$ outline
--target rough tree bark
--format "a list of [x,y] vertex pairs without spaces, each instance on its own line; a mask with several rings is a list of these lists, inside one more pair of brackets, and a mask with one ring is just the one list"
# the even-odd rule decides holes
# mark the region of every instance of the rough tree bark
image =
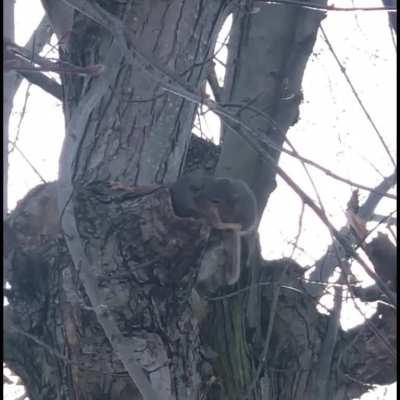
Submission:
[[[368,322],[346,333],[338,325],[339,306],[327,317],[316,310],[318,299],[307,295],[303,284],[304,270],[290,259],[271,261],[262,260],[256,238],[252,238],[237,289],[245,289],[231,296],[231,287],[220,287],[216,293],[195,292],[197,272],[209,261],[210,243],[218,243],[220,237],[203,221],[176,217],[167,186],[185,171],[197,168],[246,180],[257,195],[261,213],[274,186],[275,169],[229,129],[233,128],[243,135],[239,123],[225,125],[221,149],[190,136],[196,106],[182,89],[203,92],[216,38],[223,21],[230,12],[235,13],[226,83],[221,98],[226,110],[252,129],[256,135],[269,137],[279,147],[289,126],[296,122],[304,67],[313,46],[322,13],[295,7],[264,5],[259,9],[222,0],[150,1],[137,2],[64,0],[81,11],[75,11],[71,34],[60,58],[77,66],[104,65],[99,77],[64,74],[63,79],[66,135],[60,166],[60,181],[36,188],[20,203],[7,222],[9,244],[7,251],[11,288],[6,293],[10,303],[5,312],[5,362],[22,378],[31,399],[139,399],[144,392],[146,398],[173,399],[351,399],[365,392],[373,384],[385,384],[395,381],[395,337],[393,308],[382,306]],[[154,391],[134,385],[136,366],[142,367]],[[115,31],[112,16],[123,22],[128,34]],[[270,152],[277,161],[280,151]]]

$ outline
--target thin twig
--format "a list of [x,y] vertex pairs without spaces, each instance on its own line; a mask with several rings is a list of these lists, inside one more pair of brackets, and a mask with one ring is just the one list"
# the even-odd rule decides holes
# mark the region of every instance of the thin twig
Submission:
[[298,231],[294,241],[292,251],[289,257],[291,259],[292,259],[295,251],[296,251],[298,244],[299,239],[302,232],[303,220],[304,218],[305,206],[304,202],[302,202],[301,211],[300,211],[298,227]]
[[287,5],[296,6],[313,10],[326,11],[378,11],[397,12],[397,7],[385,7],[381,6],[369,7],[341,7],[333,5],[323,5],[316,3],[309,2],[296,0],[256,0],[256,2],[270,4],[280,4]]
[[397,236],[395,232],[393,230],[390,225],[387,225],[387,228],[395,242],[397,242]]
[[[124,27],[119,20],[112,16],[98,5],[89,3],[87,0],[63,0],[73,7],[111,32],[115,36],[120,47],[123,53],[127,55],[131,63],[135,62],[132,51],[144,65],[144,67],[149,66],[149,68],[143,68],[144,72],[148,73],[159,81],[164,90],[181,97],[196,104],[205,104],[222,118],[223,117],[227,118],[245,130],[253,136],[257,138],[257,141],[235,130],[234,131],[245,139],[249,145],[259,153],[266,155],[265,148],[260,149],[258,141],[262,141],[265,145],[278,151],[282,151],[295,157],[299,158],[296,154],[275,144],[272,140],[266,137],[261,138],[252,129],[225,110],[222,106],[209,99],[195,93],[192,87],[169,71],[159,62],[149,55],[146,55],[138,49],[129,37]],[[268,155],[269,161],[276,165],[275,159]],[[323,172],[328,174],[328,170]],[[394,197],[389,195],[386,197]]]
[[[35,51],[38,55],[40,52],[49,41],[53,32],[49,21],[46,14],[42,19],[24,47],[27,51],[31,50],[32,52]],[[21,76],[17,74],[15,84],[15,90],[17,90],[22,80]]]
[[394,217],[390,215],[386,216],[378,214],[373,214],[370,219],[370,221],[382,222],[383,220],[388,226],[393,225],[397,225],[397,217]]
[[[328,280],[328,278],[336,267],[338,262],[337,260],[335,242],[328,247],[328,249],[323,257],[322,257],[314,264],[315,268],[310,275],[310,280],[324,282]],[[376,194],[376,192],[384,192],[389,190],[392,186],[396,184],[396,170],[392,175],[386,178],[377,186],[375,191],[371,192],[366,200],[360,208],[357,215],[365,221],[369,220],[379,202],[382,198],[382,196]],[[345,227],[340,230],[341,234],[346,237],[350,244],[355,244],[355,237],[350,234],[349,228]],[[321,295],[321,291],[314,287],[310,286],[307,289],[313,296],[317,297]],[[338,252],[340,252],[342,258],[348,258],[351,256],[343,249]]]
[[12,153],[19,138],[20,133],[23,120],[26,114],[26,110],[28,101],[30,94],[31,83],[28,83],[25,94],[24,98],[24,102],[20,113],[20,117],[18,122],[17,129],[15,136],[15,140],[9,142],[12,146],[10,150],[8,152],[9,154]]
[[330,41],[329,40],[323,27],[321,26],[320,28],[323,35],[325,41],[329,49],[340,69],[353,94],[362,110],[369,122],[379,139],[387,154],[392,162],[393,166],[396,166],[396,163],[383,137],[372,118],[365,106],[353,84],[348,75],[345,68],[339,59]]
[[[357,261],[361,265],[368,275],[374,279],[379,287],[386,295],[394,305],[396,302],[395,298],[381,278],[374,273],[356,252],[347,241],[345,237],[338,231],[334,227],[325,214],[303,190],[290,178],[282,168],[277,165],[276,161],[262,145],[266,142],[265,138],[260,139],[254,131],[247,125],[221,108],[218,104],[209,99],[199,99],[198,96],[186,90],[183,91],[175,86],[170,84],[163,86],[166,90],[196,103],[204,101],[206,105],[212,109],[221,117],[225,117],[224,122],[231,130],[239,135],[276,170],[277,173],[288,185],[314,212],[332,233],[336,239],[343,247],[347,253]],[[247,136],[229,124],[226,119],[243,128],[250,133],[251,136]],[[268,143],[268,146],[273,147],[275,146]]]
[[42,176],[39,172],[25,155],[19,148],[15,142],[14,147],[22,157],[28,164],[36,174],[43,183],[47,183],[47,182]]
[[55,81],[56,80],[51,79],[44,74],[38,71],[26,70],[28,71],[23,71],[19,69],[18,73],[22,76],[29,82],[39,87],[47,93],[53,96],[58,100],[62,101],[63,99],[62,95],[63,91],[62,90],[62,86]]
[[362,267],[369,276],[375,280],[378,286],[382,291],[395,306],[396,300],[394,295],[380,277],[375,274],[353,248],[346,238],[341,232],[337,231],[326,215],[302,189],[296,184],[276,162],[274,158],[270,154],[263,146],[260,146],[262,140],[253,138],[256,134],[250,127],[223,110],[221,112],[218,105],[206,98],[206,103],[209,107],[214,105],[218,110],[219,114],[225,117],[244,128],[253,136],[243,135],[225,120],[224,121],[226,125],[234,132],[238,134],[267,161],[270,162],[271,166],[275,169],[277,173],[286,183],[314,212],[317,216],[326,226],[343,248],[347,254],[355,259]]
[[305,278],[298,278],[305,282],[316,285],[328,287],[344,287],[348,288],[349,284],[351,286],[357,286],[357,283],[349,283],[351,284],[344,283],[346,284],[338,283],[327,282],[313,281],[312,280]]
[[116,372],[110,372],[103,370],[99,370],[91,368],[86,367],[83,363],[74,362],[69,358],[65,356],[55,349],[47,344],[42,340],[35,336],[21,329],[14,324],[7,320],[7,324],[10,329],[23,336],[29,339],[41,347],[48,351],[48,352],[68,365],[76,365],[82,370],[100,374],[104,375],[119,376],[123,375],[124,376],[128,375],[126,371]]
[[277,167],[279,174],[285,181],[314,212],[325,225],[344,249],[349,256],[353,257],[362,267],[367,274],[375,281],[380,289],[387,297],[393,305],[396,305],[396,299],[394,295],[390,290],[385,282],[369,267],[343,235],[338,231],[336,229],[329,220],[326,215],[298,185],[281,169]]
[[274,119],[264,112],[255,107],[248,104],[244,105],[238,105],[230,103],[224,103],[220,105],[223,105],[225,107],[239,107],[253,111],[266,120],[269,124],[275,128],[280,135],[284,137],[284,139],[292,149],[292,151],[280,146],[276,145],[272,145],[268,139],[266,141],[267,145],[280,152],[283,152],[296,159],[317,169],[332,178],[347,184],[351,186],[359,188],[370,192],[374,192],[382,196],[396,200],[397,196],[384,192],[380,192],[375,188],[370,187],[353,181],[347,178],[345,178],[335,173],[329,169],[299,154],[294,147],[294,146],[289,140],[286,135],[284,135],[277,123],[274,120]]
[[[204,299],[208,301],[218,301],[225,300],[225,299],[237,296],[240,294],[250,290],[254,288],[274,285],[276,283],[273,281],[260,281],[262,282],[257,282],[244,287],[225,294],[218,296],[204,296]],[[290,291],[293,291],[304,295],[307,294],[303,291],[299,289],[292,286],[284,285],[280,285],[281,289],[286,289]]]

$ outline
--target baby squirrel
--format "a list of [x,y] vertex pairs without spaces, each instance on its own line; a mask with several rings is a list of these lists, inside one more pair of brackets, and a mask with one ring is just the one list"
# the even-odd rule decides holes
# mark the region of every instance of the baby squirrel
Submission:
[[204,218],[215,229],[222,231],[224,248],[230,261],[226,267],[225,276],[227,284],[232,285],[239,279],[240,273],[241,251],[241,237],[254,231],[257,223],[257,203],[253,193],[246,183],[241,180],[228,178],[218,178],[199,174],[185,175],[170,186],[171,196],[176,215],[183,217]]

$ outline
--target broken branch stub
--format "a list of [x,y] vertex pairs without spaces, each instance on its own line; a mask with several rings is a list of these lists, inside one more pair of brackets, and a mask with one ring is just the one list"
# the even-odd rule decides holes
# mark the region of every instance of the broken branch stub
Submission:
[[[169,189],[163,186],[153,187],[146,190],[141,187],[117,187],[109,183],[95,182],[83,187],[77,188],[73,198],[78,229],[88,256],[96,267],[95,274],[101,283],[110,289],[115,281],[119,290],[125,281],[128,293],[133,288],[147,295],[151,294],[163,298],[188,299],[192,288],[195,284],[203,252],[208,240],[210,230],[204,221],[177,217],[172,208]],[[110,301],[114,294],[110,293]]]

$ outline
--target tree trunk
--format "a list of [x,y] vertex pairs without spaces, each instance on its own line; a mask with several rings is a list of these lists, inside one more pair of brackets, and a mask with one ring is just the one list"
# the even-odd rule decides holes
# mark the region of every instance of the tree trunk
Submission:
[[[258,10],[227,8],[226,1],[170,1],[154,0],[138,4],[98,1],[108,13],[119,18],[129,30],[128,47],[130,54],[122,52],[120,38],[76,11],[70,41],[61,58],[77,66],[103,65],[100,76],[63,75],[66,136],[60,166],[60,182],[43,185],[33,190],[19,205],[6,223],[13,240],[8,251],[10,288],[6,294],[11,304],[6,308],[5,361],[22,379],[31,400],[40,399],[158,399],[347,399],[356,397],[368,390],[367,384],[386,384],[395,380],[393,350],[395,343],[393,309],[381,307],[371,320],[347,333],[339,329],[337,308],[328,316],[316,311],[317,300],[308,296],[303,286],[304,270],[291,260],[263,261],[254,237],[247,244],[240,281],[235,287],[220,286],[214,291],[199,291],[195,281],[204,264],[213,264],[213,251],[221,239],[204,220],[176,217],[168,187],[184,170],[215,168],[217,174],[244,179],[255,190],[261,213],[274,186],[275,170],[225,126],[221,157],[216,147],[190,137],[196,104],[171,92],[163,74],[183,82],[196,93],[203,89],[218,32],[229,11],[236,11],[223,101],[227,109],[259,135],[265,135],[281,146],[286,131],[297,119],[302,76],[322,14],[295,7],[263,6]],[[144,370],[153,390],[148,390],[134,373],[136,364]],[[379,329],[378,336],[366,328],[371,321]],[[270,116],[280,129],[266,122]],[[279,150],[269,152],[278,160]]]

